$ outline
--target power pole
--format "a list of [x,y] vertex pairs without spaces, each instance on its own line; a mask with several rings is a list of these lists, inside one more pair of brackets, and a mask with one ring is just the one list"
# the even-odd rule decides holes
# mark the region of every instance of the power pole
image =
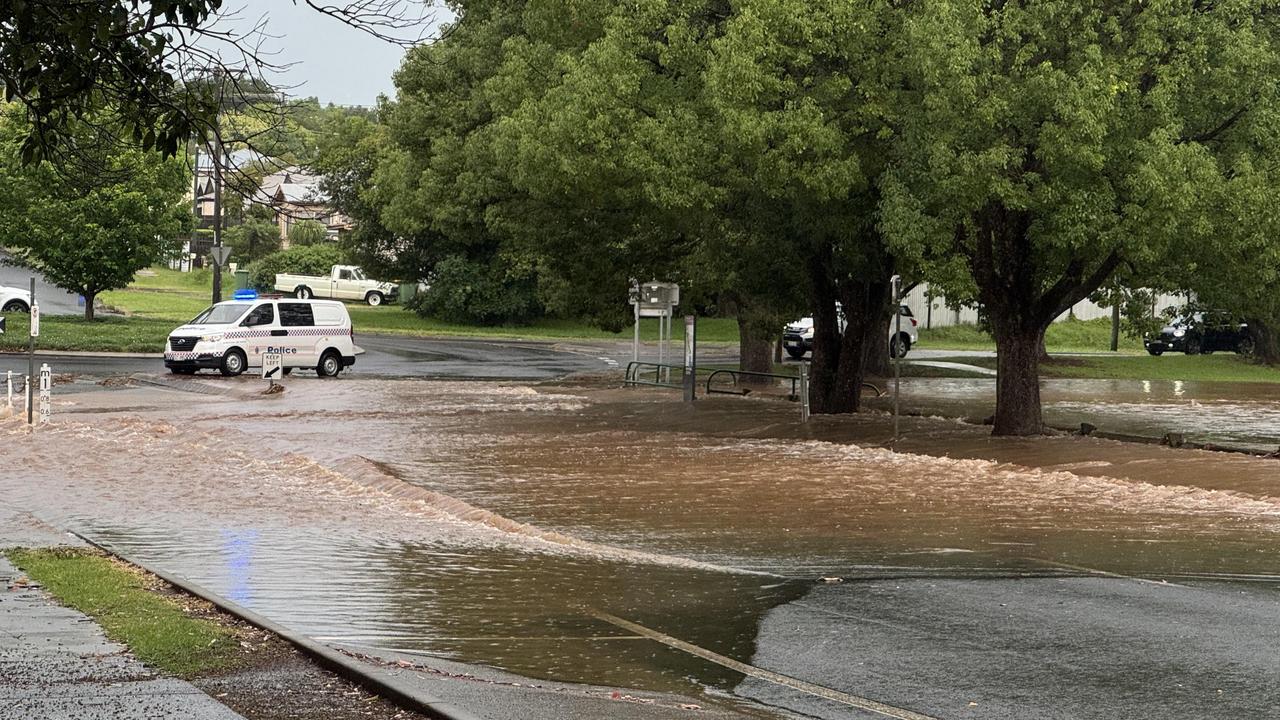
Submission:
[[[222,174],[222,150],[220,137],[216,132],[212,144],[212,155],[214,174],[213,222],[214,248],[218,249],[222,248],[222,187],[223,183]],[[222,280],[221,263],[216,256],[213,261],[212,304],[216,304],[222,301]]]

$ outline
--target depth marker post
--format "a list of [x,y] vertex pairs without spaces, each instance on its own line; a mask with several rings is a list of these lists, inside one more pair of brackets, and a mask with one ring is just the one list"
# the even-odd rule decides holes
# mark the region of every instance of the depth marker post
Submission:
[[36,281],[33,275],[30,280],[30,325],[28,349],[29,366],[25,384],[26,390],[27,425],[34,425],[33,381],[35,373],[34,358],[35,339],[39,334],[39,307],[36,301]]
[[894,381],[893,427],[893,441],[896,442],[900,436],[899,427],[900,403],[900,365],[902,352],[901,329],[901,275],[894,275],[891,279],[891,289],[893,300],[895,323],[894,336],[890,344],[890,349],[897,348],[893,353]]
[[696,316],[689,315],[685,317],[685,342],[684,393],[684,402],[689,403],[694,403],[696,394]]

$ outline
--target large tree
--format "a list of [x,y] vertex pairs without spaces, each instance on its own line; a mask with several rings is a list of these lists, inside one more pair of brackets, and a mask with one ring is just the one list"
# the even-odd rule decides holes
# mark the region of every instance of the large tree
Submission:
[[1222,3],[1089,0],[1078,2],[965,2],[941,0],[901,9],[903,24],[894,52],[902,77],[892,101],[897,135],[890,169],[884,180],[884,225],[897,251],[918,258],[963,258],[992,327],[999,350],[995,434],[1024,435],[1043,433],[1038,377],[1042,336],[1053,319],[1099,288],[1123,262],[1140,266],[1160,256],[1179,261],[1171,251],[1220,212],[1201,202],[1241,165],[1265,150],[1265,144],[1237,141],[1243,129],[1274,114],[1278,63],[1273,7],[1262,1]]
[[99,292],[125,287],[139,270],[155,263],[179,247],[177,238],[191,223],[190,207],[184,197],[189,178],[180,160],[163,158],[159,153],[127,148],[94,147],[91,168],[99,168],[102,174],[69,179],[48,161],[24,165],[19,138],[28,132],[20,113],[9,107],[0,130],[0,245],[13,250],[57,286],[85,297],[85,319],[94,319],[94,302]]

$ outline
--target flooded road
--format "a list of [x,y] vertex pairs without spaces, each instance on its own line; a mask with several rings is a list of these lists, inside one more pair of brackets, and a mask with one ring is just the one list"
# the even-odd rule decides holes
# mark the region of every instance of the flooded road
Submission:
[[[1054,379],[1041,381],[1045,422],[1058,427],[1074,427],[1085,421],[1111,432],[1159,437],[1167,433],[1181,433],[1189,440],[1271,450],[1280,448],[1280,387],[1273,383],[1203,382],[1164,380],[1074,380]],[[902,381],[904,408],[926,414],[980,419],[994,413],[995,379],[906,378]]]
[[[1189,707],[1249,714],[1277,703],[1275,641],[1280,619],[1280,502],[1276,461],[1076,438],[995,440],[979,427],[921,417],[905,422],[907,438],[889,451],[884,417],[822,418],[801,427],[790,403],[722,397],[685,407],[667,395],[593,387],[378,380],[291,381],[283,396],[258,397],[259,381],[207,381],[190,385],[204,394],[135,389],[68,396],[56,424],[33,434],[15,424],[0,424],[1,502],[89,531],[303,632],[344,646],[402,651],[486,664],[531,677],[678,693],[745,714],[863,717],[862,710],[737,671],[598,619],[606,612],[720,655],[839,690],[946,717],[1107,717],[1119,710]],[[1231,682],[1250,691],[1224,696],[1198,686],[1220,680],[1204,661],[1215,638],[1230,638]],[[1161,666],[1186,660],[1171,677],[1138,670],[1144,657]],[[935,392],[943,403],[972,401],[963,385]],[[1116,673],[1127,663],[1143,687],[1119,689]],[[1101,647],[1109,633],[1132,638],[1132,646]],[[1191,696],[1170,691],[1171,684],[1195,688]],[[1081,700],[1080,686],[1100,691]]]

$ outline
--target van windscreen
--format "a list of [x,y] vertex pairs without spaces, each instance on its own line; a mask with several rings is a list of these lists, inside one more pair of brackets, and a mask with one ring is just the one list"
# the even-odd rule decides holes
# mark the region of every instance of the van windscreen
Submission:
[[251,306],[247,303],[222,303],[208,308],[195,317],[189,324],[193,325],[208,324],[229,324],[238,320]]

